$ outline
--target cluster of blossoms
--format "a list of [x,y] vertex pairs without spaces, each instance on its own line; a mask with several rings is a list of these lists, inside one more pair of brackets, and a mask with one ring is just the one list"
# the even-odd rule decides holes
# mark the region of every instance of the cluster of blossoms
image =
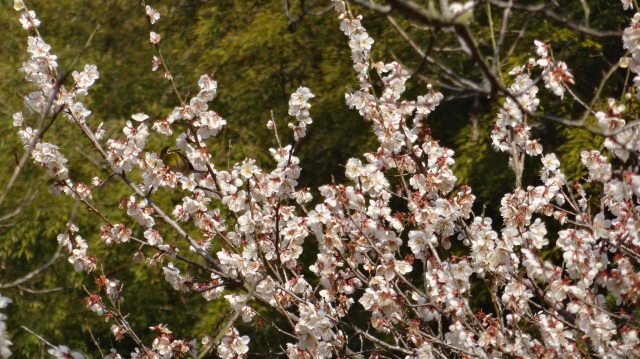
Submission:
[[536,140],[531,140],[530,135],[531,127],[525,123],[525,116],[526,112],[535,112],[539,104],[537,97],[538,89],[534,84],[525,66],[518,66],[508,73],[516,77],[509,90],[513,97],[507,97],[497,117],[497,120],[491,135],[494,147],[500,151],[511,153],[512,157],[518,158],[519,149],[524,149],[529,156],[541,155],[542,149]]
[[[129,172],[135,168],[144,165],[143,156],[144,148],[149,134],[148,127],[143,122],[136,128],[131,121],[127,121],[123,131],[127,139],[109,139],[107,142],[108,151],[107,158],[113,169],[119,173],[123,172]],[[141,122],[145,120],[149,116],[137,114],[132,116],[132,119]]]
[[[640,36],[640,13],[637,13],[632,17],[630,25],[623,31],[622,40],[624,49],[628,51],[629,57],[623,57],[620,64],[624,67],[629,67],[636,74],[640,74],[640,42],[639,44]],[[640,87],[640,77],[636,76],[634,79],[634,84],[636,88]]]
[[[349,159],[345,174],[352,184],[332,184],[319,187],[321,198],[312,210],[303,207],[313,200],[308,189],[297,188],[301,169],[291,145],[269,150],[276,166],[268,171],[248,157],[228,170],[217,170],[205,143],[218,134],[227,121],[208,108],[217,91],[217,83],[208,75],[201,76],[197,95],[175,107],[166,118],[155,121],[150,130],[171,137],[177,123],[190,129],[178,135],[176,146],[194,167],[189,173],[174,173],[155,152],[145,150],[149,132],[146,113],[134,114],[123,129],[124,139],[108,139],[102,151],[101,131],[87,128],[88,111],[79,101],[99,76],[96,67],[88,64],[81,73],[73,72],[74,88],[69,92],[58,82],[56,58],[40,37],[29,38],[30,60],[22,67],[27,79],[39,88],[24,99],[30,109],[42,116],[58,111],[77,123],[118,176],[138,170],[141,181],[130,185],[134,193],[119,204],[142,229],[147,246],[156,251],[149,264],[173,260],[162,267],[165,279],[176,291],[201,294],[207,300],[222,298],[247,322],[254,320],[253,300],[261,301],[287,317],[292,338],[284,350],[290,358],[329,358],[357,339],[404,358],[426,358],[453,355],[484,358],[512,357],[579,357],[590,353],[603,357],[640,357],[638,330],[623,311],[640,301],[640,279],[635,266],[640,244],[638,237],[640,182],[637,167],[614,170],[608,157],[597,151],[583,151],[582,161],[589,173],[588,182],[600,184],[602,207],[593,212],[592,197],[580,183],[569,184],[554,153],[545,155],[526,120],[539,107],[538,89],[531,77],[531,68],[540,67],[545,87],[562,99],[573,78],[565,63],[552,61],[547,44],[536,40],[538,58],[510,71],[514,77],[491,134],[495,149],[510,154],[510,166],[521,176],[525,156],[541,156],[540,186],[517,187],[500,200],[501,230],[494,230],[492,218],[473,214],[474,196],[468,186],[455,187],[453,151],[440,145],[429,133],[428,118],[444,97],[430,86],[414,100],[402,100],[411,73],[398,62],[376,62],[370,58],[373,41],[362,24],[363,17],[353,17],[343,0],[335,0],[341,29],[347,37],[360,88],[345,95],[346,103],[371,124],[380,146],[362,157]],[[32,148],[33,160],[58,179],[54,189],[87,203],[102,180],[95,179],[92,187],[71,182],[58,146],[41,142],[35,130],[25,126],[22,112],[13,116],[24,146]],[[117,341],[129,333],[115,303],[122,302],[120,281],[101,276],[97,283],[102,294],[92,293],[85,301],[90,310],[120,321],[111,328]],[[149,347],[140,342],[131,358],[197,356],[196,340],[173,340],[173,333],[162,324],[150,328],[158,333]],[[211,272],[206,279],[196,279],[180,268],[179,248],[165,245],[159,230],[160,221],[172,227]],[[71,237],[79,229],[69,224],[67,233],[57,237],[76,270],[93,271],[97,264],[82,236]],[[315,96],[302,86],[290,97],[289,112],[298,122],[289,124],[296,142],[306,135],[306,126],[312,123],[309,100]],[[203,347],[214,345],[221,358],[245,358],[249,352],[249,338],[230,325],[218,344],[205,337]],[[606,146],[623,162],[640,151],[635,129],[625,129],[607,138]],[[595,115],[606,134],[624,127],[625,107],[610,99],[607,110]],[[172,218],[149,197],[160,190],[175,190],[179,183],[186,194],[171,212]],[[108,245],[130,242],[133,231],[122,224],[102,225],[99,236]],[[472,287],[485,283],[494,301],[495,313],[477,313],[472,307]],[[637,15],[625,33],[625,46],[632,55],[632,69],[640,68],[635,57]],[[350,328],[354,307],[365,309],[371,331]],[[310,236],[317,241],[317,253],[312,264],[299,261]],[[448,11],[453,18],[470,13],[474,2],[450,4]],[[16,10],[25,10],[26,29],[38,27],[34,16],[17,0]],[[562,266],[545,259],[541,253],[554,248],[562,256]],[[452,238],[460,241],[467,255],[451,255]],[[621,313],[605,310],[605,294],[610,294]],[[145,7],[151,25],[161,17],[156,9]],[[562,228],[552,237],[546,227],[553,221]],[[223,295],[230,283],[246,292]],[[150,40],[159,48],[160,35],[151,31]],[[190,237],[182,226],[192,226],[198,237]],[[395,197],[404,203],[400,210],[390,204]],[[379,77],[382,88],[373,85],[370,75]],[[302,268],[306,265],[314,279],[305,278]],[[163,60],[153,56],[154,70]],[[108,358],[121,358],[114,349]],[[530,327],[541,334],[534,337]]]
[[48,349],[47,351],[53,358],[58,359],[85,359],[85,357],[82,353],[73,351],[65,345],[61,345],[56,347]]
[[606,138],[604,144],[607,149],[613,152],[616,156],[626,162],[632,153],[634,153],[634,149],[640,147],[640,131],[635,127],[624,129],[626,122],[623,118],[626,107],[624,104],[616,104],[615,100],[610,98],[607,103],[607,107],[606,111],[600,111],[596,112],[595,116],[598,120],[598,124],[604,133],[613,135]]
[[[12,343],[8,338],[6,330],[6,326],[5,322],[6,316],[0,312],[0,358],[8,358],[12,353],[9,347]],[[5,308],[13,301],[9,298],[5,297],[0,294],[0,310]]]
[[241,336],[238,331],[234,328],[229,328],[225,335],[222,339],[220,344],[217,349],[217,353],[220,358],[245,358],[249,350],[248,344],[250,340],[248,336]]
[[293,95],[292,93],[289,103],[289,108],[288,112],[290,116],[295,116],[298,122],[297,124],[289,123],[288,127],[292,129],[294,134],[294,138],[297,142],[301,138],[306,136],[306,126],[312,123],[312,120],[309,114],[309,109],[311,106],[308,102],[309,99],[315,97],[308,88],[300,87]]
[[[616,104],[614,99],[608,101],[608,107],[607,111],[599,111],[595,114],[600,127],[605,134],[615,134],[606,138],[605,147],[610,150],[619,158],[626,161],[634,150],[640,146],[640,132],[637,126],[623,130],[626,122],[623,118],[623,113],[626,110],[624,104]],[[629,56],[623,57],[620,61],[621,67],[628,67],[636,75],[633,80],[636,93],[636,97],[640,96],[640,54],[640,13],[636,13],[632,18],[629,26],[624,29],[622,37],[623,48],[627,50]],[[631,98],[631,94],[626,94],[627,101]],[[632,8],[631,4],[625,5],[625,9],[629,6]]]
[[[188,354],[196,358],[198,354],[196,340],[187,341],[185,340],[174,340],[172,331],[171,331],[164,325],[160,324],[149,328],[158,333],[152,344],[151,350],[161,358],[183,357]],[[139,358],[145,358],[145,355],[140,355]],[[132,355],[132,358],[137,357]]]
[[562,61],[554,62],[549,53],[549,45],[536,39],[535,44],[537,48],[536,52],[539,57],[535,63],[542,69],[542,77],[545,83],[545,87],[561,98],[565,97],[564,96],[566,86],[574,83],[573,76],[569,71],[566,64]]
[[[615,219],[606,219],[604,210],[592,217],[588,213],[589,194],[578,184],[573,185],[574,193],[560,170],[560,163],[552,153],[542,159],[541,186],[519,189],[503,197],[501,209],[504,225],[500,236],[485,225],[471,241],[474,259],[484,262],[482,275],[494,272],[499,283],[505,283],[502,304],[512,312],[507,317],[509,325],[515,325],[533,314],[542,335],[542,343],[515,329],[510,335],[529,344],[526,352],[540,355],[565,356],[580,355],[579,336],[584,335],[595,352],[606,357],[632,357],[640,354],[636,328],[626,326],[620,334],[624,340],[614,340],[617,331],[613,316],[603,308],[603,298],[596,287],[606,288],[622,304],[621,292],[607,278],[614,276],[620,279],[621,268],[608,268],[613,264],[624,265],[624,259],[611,262],[609,253],[636,251],[632,238],[637,236],[635,228],[629,231],[627,223],[638,220],[632,208],[639,192],[632,189],[636,171],[628,171],[624,174],[613,171],[608,159],[597,151],[583,151],[582,161],[589,171],[589,181],[602,183],[605,190],[603,204]],[[537,91],[520,67],[511,72],[519,77],[510,89],[520,104],[516,106],[507,98],[492,134],[496,148],[511,153],[512,165],[524,149],[528,155],[542,154],[542,147],[534,140],[529,140],[529,127],[525,124],[522,109],[529,111],[536,110],[527,105],[537,106],[538,100],[528,95]],[[562,224],[573,223],[572,228],[559,231],[555,245],[563,252],[563,266],[559,267],[541,259],[539,253],[548,246],[546,225],[535,214],[553,217]],[[563,96],[565,84],[546,80],[544,71],[549,71],[547,45],[537,41],[539,60],[528,63],[541,65],[547,86],[558,96]],[[596,115],[604,131],[603,121],[623,121],[615,118],[625,109],[610,100],[608,113],[600,112]],[[538,293],[544,293],[544,311],[535,312],[528,301]],[[628,153],[619,147],[609,146],[623,160],[627,160],[630,152],[638,151],[638,147],[630,144]],[[519,266],[525,267],[529,281],[518,280]],[[624,298],[634,303],[638,300],[632,295]],[[625,266],[625,272],[635,277],[630,267]],[[609,136],[607,143],[619,143]],[[535,151],[531,150],[529,143],[535,143]],[[518,252],[522,253],[524,261],[519,260]],[[519,85],[524,77],[525,87]]]
[[[59,70],[56,56],[50,54],[51,46],[45,43],[43,39],[38,37],[29,37],[27,50],[30,55],[30,59],[22,65],[20,71],[25,74],[25,80],[34,84],[38,89],[23,98],[30,114],[36,113],[43,119],[50,113],[61,113],[70,120],[83,124],[91,112],[85,109],[82,103],[75,101],[86,96],[89,88],[99,76],[97,69],[92,65],[86,65],[83,71],[79,73],[75,70],[72,74],[75,84],[72,90],[68,91],[62,84],[58,82]],[[19,128],[18,134],[25,148],[30,150],[34,162],[45,169],[50,176],[64,180],[68,178],[67,160],[59,150],[58,146],[40,140],[42,124],[37,128],[33,128],[25,124],[23,112],[19,112],[13,115],[13,125]],[[36,28],[40,23],[33,11],[24,11],[20,21],[27,31]],[[23,3],[17,2],[13,7],[19,11],[25,9]],[[100,130],[93,134],[99,134]],[[100,129],[101,125],[95,128]]]
[[66,232],[57,236],[57,240],[60,246],[69,253],[69,261],[77,272],[82,271],[90,272],[96,269],[97,263],[97,259],[92,255],[88,255],[88,243],[79,235],[72,239],[71,237],[79,230],[78,227],[73,224],[68,224]]
[[[57,112],[62,108],[64,100],[55,100],[50,102],[49,98],[56,94],[57,98],[73,96],[65,92],[64,87],[56,85],[56,78],[52,75],[57,69],[56,56],[49,53],[51,47],[38,37],[29,37],[27,49],[30,55],[30,60],[24,63],[21,69],[25,74],[25,79],[33,83],[42,90],[33,92],[23,98],[31,114],[36,113],[44,117],[51,111]],[[40,129],[35,129],[25,124],[23,112],[19,112],[13,115],[13,125],[19,128],[18,133],[20,139],[26,149],[31,149],[31,155],[35,163],[46,170],[49,175],[64,180],[68,178],[67,160],[60,152],[58,146],[40,140]]]

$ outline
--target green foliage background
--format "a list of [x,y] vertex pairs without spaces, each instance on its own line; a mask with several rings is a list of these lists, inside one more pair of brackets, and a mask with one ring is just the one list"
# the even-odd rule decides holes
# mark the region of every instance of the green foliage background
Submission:
[[[308,14],[292,27],[280,1],[161,1],[149,3],[163,14],[156,29],[162,36],[163,53],[183,97],[198,93],[197,80],[202,74],[215,72],[220,92],[211,107],[229,122],[223,133],[207,145],[215,149],[217,167],[226,168],[248,155],[270,165],[267,149],[277,145],[272,133],[265,128],[272,112],[282,137],[289,138],[287,108],[288,97],[299,86],[308,86],[317,97],[311,101],[314,123],[300,149],[303,171],[300,185],[314,189],[330,180],[344,181],[343,166],[347,159],[377,148],[368,125],[344,105],[344,92],[356,86],[348,45],[329,2],[321,2],[313,10],[323,15]],[[73,218],[99,258],[105,258],[104,274],[116,276],[125,283],[122,311],[131,314],[131,323],[149,343],[153,336],[146,326],[166,322],[178,337],[190,338],[201,332],[212,334],[224,319],[227,307],[224,300],[207,303],[198,296],[179,295],[164,281],[161,268],[150,268],[130,260],[138,247],[132,244],[110,248],[99,242],[96,217],[67,198],[46,193],[52,179],[28,163],[0,208],[0,217],[21,210],[0,223],[0,283],[9,283],[47,262],[57,249],[56,235],[65,231],[65,223]],[[178,101],[160,72],[150,72],[154,50],[149,42],[145,14],[137,1],[101,0],[27,1],[42,21],[41,32],[65,71],[98,24],[100,29],[78,63],[96,64],[101,75],[86,101],[94,126],[103,121],[109,137],[119,136],[124,123],[133,113],[146,112],[152,119],[165,118]],[[448,89],[437,66],[421,66],[421,60],[382,16],[359,9],[365,16],[364,25],[375,40],[373,57],[386,62],[394,59],[419,72],[408,85],[407,99],[425,93],[428,82],[444,93],[447,99],[430,118],[431,131],[456,153],[458,183],[471,184],[480,206],[487,205],[487,213],[495,218],[501,195],[513,187],[513,177],[506,165],[507,157],[493,151],[489,136],[500,102]],[[75,273],[64,255],[54,266],[24,284],[0,291],[14,301],[5,311],[16,357],[39,357],[45,349],[38,339],[20,328],[25,326],[56,344],[64,344],[95,357],[100,355],[88,332],[92,332],[102,351],[116,345],[108,334],[110,325],[84,307],[83,297],[96,288],[86,275]],[[514,30],[528,21],[528,28],[502,71],[506,74],[515,64],[523,64],[534,51],[533,39],[550,42],[555,56],[565,60],[576,75],[575,93],[588,98],[606,70],[622,55],[619,37],[591,38],[538,15],[513,14]],[[26,57],[26,33],[21,27],[11,1],[0,1],[0,74],[0,164],[5,170],[0,176],[0,188],[5,188],[23,150],[12,124],[11,115],[22,109],[21,97],[32,91],[17,71]],[[543,139],[546,152],[557,152],[572,180],[585,174],[579,162],[579,151],[602,141],[584,131],[538,122],[534,133]],[[73,128],[60,118],[44,138],[61,143],[71,165],[71,178],[88,182],[94,174],[104,178],[110,173]],[[590,2],[592,28],[620,30],[628,23],[628,15],[605,1]],[[118,206],[118,198],[130,194],[123,185],[112,181],[94,194],[94,201],[115,223],[128,220]],[[456,39],[447,33],[434,34],[398,17],[399,25],[425,49],[433,41],[435,49],[458,46]],[[461,52],[433,52],[432,56],[467,77],[481,82],[480,74]],[[551,96],[541,95],[541,108],[569,118],[581,117],[583,110]],[[278,349],[278,335],[272,326],[240,328],[252,332],[252,344]],[[490,37],[486,9],[477,7],[473,28],[483,50],[490,54]],[[618,69],[605,89],[608,96],[621,97],[626,72]],[[582,21],[583,13],[569,1],[559,1],[558,13]],[[159,193],[154,199],[168,209],[179,199],[179,193]],[[525,183],[535,182],[538,163],[529,163]],[[158,151],[168,143],[156,136],[149,141],[148,149]],[[292,16],[300,15],[299,3],[293,2]],[[496,30],[500,27],[500,13],[493,13]],[[507,35],[507,44],[517,39],[516,31]],[[117,347],[133,349],[133,343],[124,342]],[[142,237],[141,228],[133,226],[135,236]],[[260,314],[275,321],[266,308]],[[173,235],[165,231],[165,240]]]

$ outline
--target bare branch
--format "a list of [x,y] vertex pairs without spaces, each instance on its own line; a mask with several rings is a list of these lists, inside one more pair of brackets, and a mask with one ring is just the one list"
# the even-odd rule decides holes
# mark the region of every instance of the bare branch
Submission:
[[23,276],[20,278],[13,281],[9,283],[0,283],[0,289],[12,288],[20,285],[32,279],[53,265],[60,258],[61,254],[60,248],[59,248],[50,259],[47,263]]
[[542,15],[570,28],[594,37],[620,37],[623,33],[619,31],[614,31],[598,30],[590,27],[584,24],[579,24],[567,18],[561,16],[557,14],[556,8],[554,8],[545,3],[531,4],[521,4],[496,0],[480,0],[483,2],[487,2],[501,8],[510,8],[532,13],[541,13]]

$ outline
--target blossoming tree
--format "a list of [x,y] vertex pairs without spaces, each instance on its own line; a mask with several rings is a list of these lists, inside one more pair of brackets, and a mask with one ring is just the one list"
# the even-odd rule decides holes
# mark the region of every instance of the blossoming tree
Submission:
[[[481,72],[483,81],[458,80],[476,91],[502,99],[491,136],[494,148],[509,155],[508,168],[516,174],[513,190],[502,196],[499,221],[474,210],[475,195],[469,186],[455,184],[453,150],[441,146],[430,132],[429,119],[445,96],[430,84],[415,100],[402,98],[412,73],[399,62],[375,61],[370,54],[374,41],[366,31],[364,18],[353,13],[345,0],[333,1],[339,27],[348,42],[359,87],[345,94],[346,104],[368,121],[380,147],[344,164],[348,183],[329,183],[319,188],[320,197],[314,199],[311,190],[297,186],[302,167],[294,149],[312,123],[313,90],[302,86],[292,94],[288,105],[293,142],[269,150],[275,165],[262,169],[251,156],[225,170],[215,164],[208,146],[228,122],[209,107],[219,87],[212,74],[200,76],[198,94],[183,96],[161,52],[162,36],[153,28],[162,15],[142,1],[150,29],[149,38],[156,50],[151,69],[163,71],[180,104],[164,118],[154,120],[146,113],[133,114],[118,138],[106,138],[102,125],[94,122],[84,100],[100,77],[97,65],[85,65],[81,71],[63,70],[38,27],[41,23],[22,0],[13,3],[28,36],[29,59],[21,70],[36,89],[24,98],[27,110],[13,115],[14,126],[31,159],[55,180],[50,191],[75,198],[95,215],[97,228],[79,228],[72,222],[57,239],[76,271],[96,273],[98,290],[87,294],[86,307],[111,321],[114,340],[128,337],[138,345],[134,353],[118,353],[117,345],[105,356],[145,358],[202,357],[212,352],[223,359],[248,357],[251,339],[236,328],[236,323],[257,321],[257,306],[269,306],[288,326],[279,328],[286,344],[263,354],[296,358],[365,357],[441,358],[460,357],[640,357],[639,324],[632,312],[640,297],[639,215],[640,177],[637,164],[640,142],[634,93],[640,84],[637,76],[618,100],[599,101],[606,77],[591,102],[580,99],[572,90],[575,79],[569,64],[555,58],[548,43],[537,41],[532,45],[536,56],[503,72],[499,61],[486,62],[468,26],[480,1],[424,7],[410,1],[392,0],[386,6],[357,0],[361,5],[385,14],[395,12],[443,31],[452,32]],[[121,307],[123,282],[99,269],[107,267],[80,233],[93,231],[114,250],[133,242],[139,246],[134,258],[162,268],[170,289],[211,300],[225,298],[232,310],[219,330],[186,340],[162,323],[147,323],[156,334],[152,343],[143,341]],[[568,182],[555,153],[546,153],[527,121],[536,118],[582,128],[605,137],[606,153],[586,148],[580,157],[590,176],[581,182]],[[82,134],[109,167],[111,174],[87,184],[70,177],[64,142],[45,142],[41,134],[47,129],[28,126],[29,115],[42,119],[63,117]],[[130,192],[118,203],[131,220],[116,224],[91,197],[109,181],[126,182]],[[186,173],[172,172],[157,153],[144,147],[151,136],[177,137],[175,148],[187,157],[194,169]],[[627,55],[609,71],[625,68],[631,73],[640,72],[640,12],[621,35]],[[540,110],[539,90],[583,106],[585,117],[574,121]],[[528,157],[542,162],[538,185],[523,183],[523,168]],[[168,190],[183,193],[181,204],[167,209],[153,200]],[[492,311],[475,307],[470,299],[478,286],[489,292]],[[496,40],[502,43],[513,2],[484,1],[502,11],[505,20]],[[83,356],[59,345],[49,352],[58,357]],[[282,133],[273,119],[266,124],[281,144]],[[560,253],[559,260],[545,259],[541,252],[552,249]],[[161,234],[167,227],[180,240],[172,242]],[[454,244],[465,249],[463,256],[450,250]],[[316,254],[311,261],[304,261],[305,250]],[[635,5],[623,0],[625,11]],[[187,274],[192,269],[207,276]],[[9,348],[0,346],[3,357]]]

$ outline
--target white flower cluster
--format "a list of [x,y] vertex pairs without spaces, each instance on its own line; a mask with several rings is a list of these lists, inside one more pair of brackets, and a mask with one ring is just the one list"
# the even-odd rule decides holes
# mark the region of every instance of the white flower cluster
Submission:
[[598,111],[595,115],[599,125],[605,135],[610,135],[605,140],[604,146],[613,152],[616,156],[626,162],[632,154],[640,147],[640,130],[638,126],[625,128],[626,121],[623,119],[626,108],[625,104],[616,104],[615,99],[609,98],[607,104],[607,111]]
[[[109,246],[115,243],[125,243],[129,241],[132,234],[132,230],[126,227],[123,223],[114,225],[108,224],[102,226],[100,230],[100,238]],[[146,238],[146,231],[145,236]]]
[[[636,74],[640,74],[640,13],[636,13],[632,18],[629,26],[624,29],[622,37],[623,48],[629,52],[630,58],[624,57],[621,63],[625,67],[629,66],[632,72]],[[636,89],[640,87],[640,76],[635,76],[634,81]]]
[[84,359],[86,358],[82,353],[73,351],[68,347],[64,345],[60,345],[53,348],[48,349],[47,351],[53,358],[58,359]]
[[38,27],[39,27],[40,23],[41,23],[36,17],[36,13],[33,11],[27,11],[29,12],[25,12],[21,15],[20,22],[25,30],[32,30]]
[[549,45],[536,39],[533,43],[538,47],[536,52],[539,58],[535,63],[543,70],[542,77],[545,83],[545,87],[551,90],[556,95],[563,98],[567,84],[573,84],[574,82],[573,76],[569,71],[566,64],[562,61],[554,62],[550,56],[549,51]]
[[[58,71],[57,56],[50,54],[51,47],[39,37],[29,37],[27,50],[30,55],[30,59],[22,65],[20,71],[25,73],[25,79],[35,85],[39,89],[24,97],[25,103],[31,114],[36,113],[43,119],[47,114],[61,111],[69,120],[84,123],[91,112],[85,109],[82,103],[74,101],[86,96],[88,89],[100,75],[94,65],[85,65],[84,71],[72,73],[76,84],[71,91],[67,91],[58,81]],[[49,175],[64,180],[68,178],[67,160],[61,153],[58,146],[40,140],[40,129],[35,129],[26,125],[23,113],[19,112],[13,115],[13,125],[20,128],[18,134],[24,146],[30,150],[35,163],[47,170]],[[21,20],[26,30],[32,29],[40,24],[33,11],[26,12],[23,4],[16,3],[14,8],[24,10]]]
[[298,308],[300,312],[300,316],[295,326],[295,332],[299,339],[298,343],[294,345],[295,344],[287,343],[287,352],[290,358],[303,357],[310,355],[314,358],[331,358],[332,356],[330,341],[336,336],[331,330],[334,326],[330,318],[324,310],[317,308],[312,304],[300,304]]
[[126,139],[109,139],[107,142],[108,151],[107,158],[113,169],[116,173],[128,172],[132,170],[136,167],[141,167],[145,164],[143,157],[144,147],[149,134],[148,127],[142,122],[137,128],[133,126],[132,121],[127,121],[123,131],[126,135]]
[[[151,350],[154,355],[159,358],[170,358],[177,357],[179,358],[187,356],[196,357],[198,356],[198,348],[196,339],[190,341],[173,339],[173,333],[163,323],[149,328],[158,333],[152,344]],[[132,358],[137,357],[132,353]],[[148,356],[140,356],[144,358]]]
[[[0,313],[0,358],[8,358],[12,353],[9,347],[13,343],[9,339],[7,334],[5,321],[7,317],[4,313]],[[0,294],[0,310],[5,308],[13,301],[9,298],[5,297]]]
[[138,220],[138,223],[146,228],[150,228],[155,225],[155,221],[152,216],[154,212],[153,208],[150,207],[146,199],[137,200],[136,196],[132,195],[126,203],[127,210],[127,214],[134,219]]
[[232,327],[228,329],[217,348],[217,353],[220,358],[227,359],[240,359],[247,358],[247,354],[249,349],[248,344],[250,340],[248,336],[240,336],[239,332],[234,328]]
[[[608,269],[611,265],[607,251],[616,251],[620,248],[636,251],[638,235],[634,225],[629,226],[629,220],[637,222],[637,216],[628,208],[637,202],[640,191],[640,178],[634,168],[623,172],[613,171],[608,159],[597,151],[583,151],[582,161],[589,171],[589,181],[603,183],[605,208],[616,218],[607,220],[603,211],[591,217],[587,214],[589,196],[579,184],[573,185],[578,198],[574,200],[565,177],[560,170],[560,164],[554,154],[544,155],[541,176],[544,185],[516,191],[503,197],[501,211],[504,223],[501,236],[490,229],[491,221],[486,217],[482,225],[478,217],[462,238],[471,247],[478,274],[493,273],[504,283],[502,304],[512,312],[507,317],[509,325],[514,325],[532,313],[529,303],[538,285],[544,291],[547,302],[554,310],[536,313],[535,319],[539,326],[546,349],[524,332],[511,332],[523,343],[528,343],[524,347],[508,346],[512,350],[524,350],[531,353],[552,350],[554,356],[576,355],[580,350],[575,338],[584,334],[599,354],[618,353],[612,357],[638,356],[637,330],[629,328],[624,331],[624,337],[630,339],[632,343],[614,340],[616,332],[614,321],[608,311],[602,310],[603,298],[591,287],[606,287],[619,304],[633,299],[634,295],[628,295],[631,288],[620,280],[620,274],[634,272],[625,266],[626,258],[617,262],[617,268]],[[510,152],[514,143],[520,148],[528,149],[528,128],[522,122],[521,107],[534,111],[520,100],[520,106],[514,106],[507,100],[498,118],[496,129],[492,134],[496,148]],[[552,216],[562,224],[569,222],[577,223],[579,227],[559,231],[556,246],[563,252],[563,268],[540,259],[538,252],[549,245],[546,227],[534,214]],[[627,160],[630,153],[638,148],[632,132],[628,130],[607,138],[605,145],[623,160]],[[625,107],[608,100],[608,111],[595,113],[601,127],[606,133],[624,126],[623,114]],[[525,256],[522,265],[526,268],[528,276],[538,282],[536,287],[514,279],[511,273],[518,273],[520,261],[515,255],[519,251]],[[525,85],[511,89],[518,100],[532,88],[527,75]],[[542,68],[548,67],[546,45],[536,41]],[[566,315],[558,314],[559,309],[575,315],[577,326],[565,327]],[[535,151],[526,151],[530,156],[542,153],[541,146]],[[517,68],[511,73],[522,77],[523,68]],[[557,209],[566,204],[570,205],[571,211]],[[517,135],[519,127],[526,130],[521,138]],[[525,102],[537,105],[537,101],[530,98]],[[561,96],[557,87],[550,90]],[[508,128],[503,125],[513,118]],[[610,248],[606,243],[615,243]]]
[[494,147],[498,150],[505,152],[512,152],[512,145],[526,150],[527,154],[532,155],[541,155],[542,149],[536,140],[530,140],[530,133],[531,127],[525,123],[523,108],[526,112],[534,112],[537,108],[540,102],[537,98],[538,88],[534,84],[524,66],[518,66],[508,73],[516,77],[509,90],[513,97],[507,97],[501,109],[497,120],[491,135]]
[[175,290],[182,291],[188,291],[189,287],[188,286],[189,281],[190,283],[190,278],[182,276],[179,269],[175,267],[173,263],[169,263],[167,267],[163,267],[163,269],[166,281],[170,283]]
[[[75,82],[74,90],[74,94],[76,98],[80,98],[86,96],[88,92],[89,87],[92,86],[99,77],[99,73],[96,66],[87,64],[85,66],[83,71],[79,73],[75,71],[71,74]],[[85,121],[77,116],[73,116],[72,119],[70,115],[70,120],[75,120],[81,122]],[[81,106],[83,105],[80,103],[75,104]],[[89,112],[84,117],[88,116]]]
[[[182,183],[183,188],[193,191],[197,185],[206,188],[215,188],[216,179],[210,175],[204,174],[211,168],[215,172],[214,167],[210,162],[211,156],[203,140],[216,136],[227,122],[216,112],[208,110],[208,102],[213,100],[217,91],[217,83],[208,75],[202,75],[198,82],[200,90],[196,97],[191,98],[188,105],[177,106],[167,118],[155,121],[151,129],[163,135],[168,136],[173,134],[172,125],[177,122],[188,123],[196,129],[195,138],[182,134],[177,141],[177,149],[183,152],[195,170],[194,173],[185,174],[172,172],[160,159],[157,153],[145,153],[144,159],[139,165],[144,171],[142,175],[143,179],[142,189],[147,190],[156,190],[162,187],[175,188],[178,182]],[[198,145],[194,147],[194,140]]]
[[[165,324],[159,324],[148,328],[157,334],[150,347],[142,349],[136,347],[134,352],[130,353],[130,358],[135,359],[145,359],[149,358],[160,359],[180,358],[189,357],[197,357],[199,353],[197,340],[173,339],[173,333]],[[118,341],[124,337],[123,328],[117,325],[113,325],[111,330]],[[120,359],[124,358],[114,349],[111,349],[109,354],[105,356],[105,359]]]
[[295,142],[306,136],[306,126],[313,122],[309,114],[309,108],[311,107],[307,100],[315,97],[307,87],[299,87],[293,95],[292,93],[289,103],[289,107],[288,114],[291,116],[295,116],[298,122],[297,124],[289,123],[287,126],[293,130]]
[[86,241],[78,234],[72,241],[71,236],[79,230],[78,227],[68,222],[67,227],[67,232],[63,234],[59,234],[57,237],[58,244],[69,253],[69,261],[77,272],[83,271],[90,272],[96,269],[96,265],[97,261],[95,257],[88,254],[88,249],[89,247]]
[[[39,37],[29,37],[28,42],[29,61],[23,63],[21,71],[25,73],[25,79],[35,85],[39,90],[31,93],[25,97],[25,103],[32,114],[36,113],[43,117],[52,112],[61,111],[69,120],[84,124],[89,113],[81,103],[73,101],[86,96],[88,88],[92,85],[99,76],[96,67],[88,64],[81,73],[76,72],[72,74],[76,84],[71,92],[67,92],[63,85],[57,84],[57,75],[59,69],[56,61],[57,57],[49,53],[51,47]],[[31,148],[31,155],[35,163],[44,168],[51,177],[56,177],[61,180],[55,182],[51,189],[53,193],[66,193],[77,199],[84,199],[91,198],[91,188],[80,182],[75,188],[73,184],[68,178],[67,160],[60,151],[58,146],[40,140],[39,130],[25,125],[24,113],[20,112],[13,115],[13,125],[20,128],[18,134],[25,148]],[[69,252],[69,261],[76,271],[93,271],[96,267],[96,259],[87,253],[88,247],[87,243],[82,237],[78,236],[71,240],[71,235],[78,229],[74,226],[69,226],[68,233],[58,236],[58,242]],[[23,14],[21,21],[27,30],[38,26],[40,22],[35,17],[35,13],[31,12]],[[21,11],[25,5],[17,2],[15,8]],[[55,353],[64,351],[63,347]]]

